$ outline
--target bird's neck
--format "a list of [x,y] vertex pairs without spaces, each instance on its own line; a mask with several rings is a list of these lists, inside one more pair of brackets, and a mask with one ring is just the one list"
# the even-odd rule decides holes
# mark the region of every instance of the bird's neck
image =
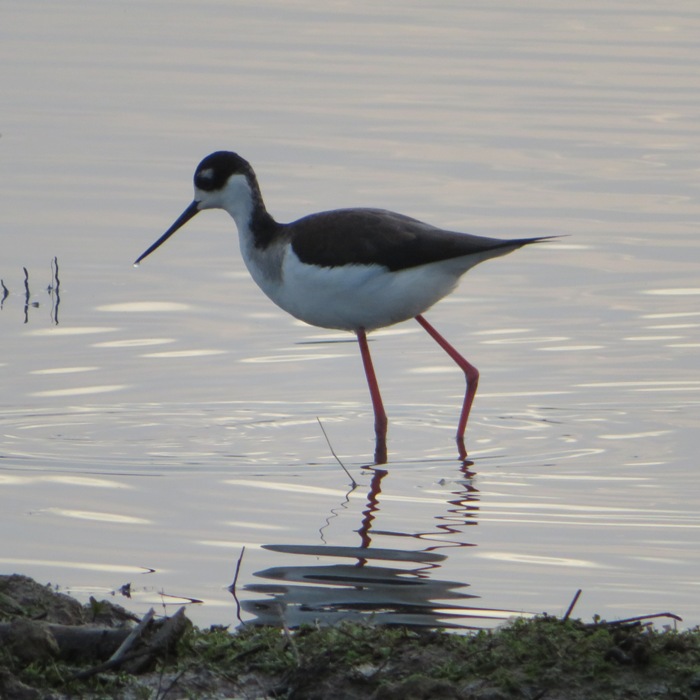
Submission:
[[250,173],[244,175],[235,175],[229,181],[223,197],[222,206],[233,218],[242,237],[251,239],[252,244],[257,248],[265,249],[269,246],[280,232],[281,227],[267,211],[262,196],[260,189],[254,174]]

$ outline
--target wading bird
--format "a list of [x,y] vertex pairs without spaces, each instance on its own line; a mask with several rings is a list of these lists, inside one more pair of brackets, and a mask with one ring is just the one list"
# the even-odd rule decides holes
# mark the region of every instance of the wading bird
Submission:
[[388,424],[367,341],[367,332],[414,318],[466,374],[466,391],[457,430],[457,443],[461,458],[466,457],[464,436],[480,373],[422,316],[425,311],[454,290],[461,276],[476,264],[549,237],[504,240],[444,230],[401,214],[379,209],[349,208],[311,214],[291,223],[277,223],[266,209],[253,167],[234,152],[218,151],[202,159],[194,174],[195,199],[170,228],[134,262],[138,264],[199,212],[206,209],[225,209],[236,222],[242,256],[253,279],[270,299],[293,316],[314,326],[349,331],[357,336],[375,418],[375,463],[387,462],[386,434]]

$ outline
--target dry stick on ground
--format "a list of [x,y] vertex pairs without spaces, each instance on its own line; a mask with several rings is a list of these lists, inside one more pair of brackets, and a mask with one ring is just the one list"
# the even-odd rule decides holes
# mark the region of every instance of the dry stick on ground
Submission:
[[608,621],[601,621],[593,624],[600,626],[603,625],[610,626],[634,624],[639,623],[644,620],[648,620],[665,617],[673,619],[673,620],[682,622],[683,618],[671,612],[664,612],[660,613],[632,617],[620,620]]
[[333,456],[340,465],[350,479],[353,489],[357,487],[357,483],[352,476],[335,452],[320,419],[317,416],[317,420],[331,452]]
[[173,616],[166,619],[150,640],[144,642],[144,648],[130,650],[142,636],[144,631],[154,616],[154,609],[150,610],[130,635],[108,661],[98,666],[79,672],[72,677],[76,680],[84,680],[97,674],[117,667],[124,666],[129,662],[133,662],[125,670],[130,673],[139,673],[150,663],[153,657],[171,647],[174,640],[178,639],[187,627],[188,623],[183,605]]
[[[637,616],[620,620],[596,622],[592,624],[596,626],[602,625],[611,626],[617,626],[626,625],[634,623],[639,623],[644,620],[649,620],[662,617],[667,617],[677,621],[682,621],[682,618],[670,612],[661,613]],[[583,590],[579,589],[574,596],[566,612],[562,618],[562,622],[568,620]]]
[[296,663],[297,667],[301,667],[301,656],[293,636],[284,616],[284,607],[279,603],[273,603],[273,609],[275,609],[278,614],[280,621],[283,633],[288,644],[292,650]]
[[[58,645],[60,658],[87,659],[103,658],[119,647],[124,641],[128,635],[128,631],[121,628],[67,625],[54,623],[47,623],[38,620],[32,621],[32,625],[38,628],[46,628]],[[0,623],[0,648],[9,643],[12,638],[13,630],[12,622]]]
[[151,608],[111,657],[104,663],[90,669],[89,668],[74,675],[75,679],[83,680],[103,671],[108,670],[117,666],[129,659],[147,652],[147,650],[142,650],[135,653],[130,651],[136,641],[142,634],[146,627],[154,617],[155,613],[153,608]]
[[567,621],[572,612],[583,590],[578,589],[567,610],[565,614],[561,620]]
[[180,679],[181,676],[185,673],[186,669],[179,672],[169,685],[167,689],[163,692],[163,684],[165,673],[165,665],[163,664],[159,669],[157,686],[151,694],[151,698],[155,700],[162,700]]
[[183,606],[171,616],[164,619],[151,638],[145,641],[147,654],[138,655],[130,662],[124,664],[124,670],[130,673],[142,673],[158,654],[166,654],[173,649],[175,644],[191,625],[185,614],[185,607]]
[[125,656],[131,649],[155,615],[154,609],[151,608],[127,638],[112,656],[108,659],[106,663],[115,666],[120,664],[123,660]]

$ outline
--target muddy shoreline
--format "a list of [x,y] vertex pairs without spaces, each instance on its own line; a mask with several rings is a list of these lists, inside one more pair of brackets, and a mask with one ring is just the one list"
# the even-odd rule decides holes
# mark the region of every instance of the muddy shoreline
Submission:
[[140,619],[113,602],[92,600],[86,605],[24,576],[0,576],[0,697],[16,700],[62,700],[70,698],[178,699],[191,698],[277,698],[405,700],[412,699],[506,700],[510,698],[561,700],[700,699],[700,630],[675,630],[672,618],[627,622],[563,620],[552,617],[514,620],[499,629],[462,635],[348,623],[330,627],[307,627],[294,631],[257,626],[234,632],[224,628],[196,629],[181,610],[166,619],[151,615]]

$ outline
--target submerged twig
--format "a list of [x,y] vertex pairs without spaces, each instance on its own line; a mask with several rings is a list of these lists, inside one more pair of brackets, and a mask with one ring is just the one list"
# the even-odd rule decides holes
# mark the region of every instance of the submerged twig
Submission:
[[60,285],[60,281],[58,277],[59,267],[58,263],[57,256],[54,256],[51,266],[52,272],[52,280],[54,284],[54,288],[57,292]]
[[229,589],[236,603],[236,618],[242,623],[240,602],[237,595],[237,589],[236,589],[242,562],[246,547],[243,546],[237,562],[233,580],[229,587]]
[[354,489],[358,485],[348,470],[342,462],[334,450],[326,432],[320,418],[317,417],[317,420],[320,427],[325,438],[331,453],[350,479],[351,485]]
[[28,313],[30,294],[28,279],[29,279],[28,271],[26,267],[23,267],[24,274],[25,278],[24,281],[25,293],[24,316],[24,323],[27,324],[29,320]]
[[245,551],[245,546],[243,546],[237,562],[233,580],[229,588],[233,592],[235,592],[238,579],[243,558]]
[[58,261],[55,255],[51,263],[52,281],[48,289],[52,299],[51,319],[55,325],[59,325],[58,311],[60,303],[60,280],[58,275],[59,271]]

